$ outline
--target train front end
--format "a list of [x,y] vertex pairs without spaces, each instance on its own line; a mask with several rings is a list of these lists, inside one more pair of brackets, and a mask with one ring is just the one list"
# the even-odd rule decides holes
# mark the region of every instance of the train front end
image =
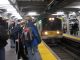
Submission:
[[63,31],[62,28],[62,23],[61,19],[57,18],[51,18],[47,19],[46,17],[46,19],[42,21],[42,33],[41,31],[42,34],[41,35],[42,39],[49,39],[58,38],[62,38]]

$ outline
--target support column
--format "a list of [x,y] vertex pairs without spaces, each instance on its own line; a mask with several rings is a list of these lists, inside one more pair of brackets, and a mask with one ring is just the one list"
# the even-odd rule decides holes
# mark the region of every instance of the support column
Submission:
[[78,15],[77,18],[79,22],[79,30],[78,35],[80,38],[80,15],[78,11]]
[[66,12],[66,16],[67,28],[67,34],[70,34],[69,22],[69,12]]

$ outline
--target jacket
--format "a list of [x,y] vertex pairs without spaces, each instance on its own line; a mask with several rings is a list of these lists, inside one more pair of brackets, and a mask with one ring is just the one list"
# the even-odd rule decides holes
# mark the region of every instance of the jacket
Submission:
[[37,27],[30,21],[29,21],[27,25],[29,26],[27,27],[31,27],[33,37],[32,44],[33,46],[37,46],[40,42],[41,44],[41,38],[38,31]]
[[8,23],[6,21],[2,20],[0,20],[0,48],[2,48],[6,46],[8,37]]

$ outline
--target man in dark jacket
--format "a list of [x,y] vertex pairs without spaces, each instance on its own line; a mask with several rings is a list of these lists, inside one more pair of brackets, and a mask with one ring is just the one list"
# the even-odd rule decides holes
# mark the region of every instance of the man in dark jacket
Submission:
[[0,17],[0,60],[5,60],[5,48],[4,47],[6,46],[7,42],[6,40],[8,39],[8,31],[7,33],[8,29],[8,24],[4,19],[3,21],[2,17]]
[[72,27],[73,32],[76,37],[78,34],[79,29],[77,20]]
[[15,36],[16,40],[16,52],[19,60],[22,56],[22,59],[24,60],[28,60],[28,57],[27,57],[25,52],[24,51],[23,43],[21,37],[22,35],[23,27],[21,27],[21,22],[19,21],[17,25],[15,27],[16,31],[17,31]]
[[15,22],[13,20],[12,23],[9,27],[10,36],[11,44],[11,48],[15,48],[15,35],[16,31],[15,26]]

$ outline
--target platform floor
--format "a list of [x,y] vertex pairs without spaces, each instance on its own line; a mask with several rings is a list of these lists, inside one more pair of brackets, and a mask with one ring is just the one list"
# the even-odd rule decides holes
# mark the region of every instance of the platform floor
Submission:
[[10,46],[10,40],[8,40],[8,43],[6,47],[5,46],[6,55],[5,53],[6,60],[17,60],[17,56],[15,50],[16,49],[11,49]]
[[[40,45],[39,43],[38,50],[35,54],[30,56],[31,58],[28,60],[58,60],[55,54],[53,54],[46,44],[43,42],[42,41]],[[15,50],[15,49],[10,48],[10,40],[8,40],[8,44],[5,48],[6,52],[6,60],[17,60],[17,56]]]
[[42,60],[60,60],[56,54],[43,42],[41,42],[41,43],[38,47],[38,49],[40,53]]
[[[6,59],[7,60],[17,60],[17,56],[15,51],[15,47],[14,49],[10,48],[10,40],[8,40],[8,43],[6,47],[5,46],[6,55],[5,53]],[[39,53],[38,50],[35,54],[30,56],[31,58],[28,60],[41,60],[41,58]]]

